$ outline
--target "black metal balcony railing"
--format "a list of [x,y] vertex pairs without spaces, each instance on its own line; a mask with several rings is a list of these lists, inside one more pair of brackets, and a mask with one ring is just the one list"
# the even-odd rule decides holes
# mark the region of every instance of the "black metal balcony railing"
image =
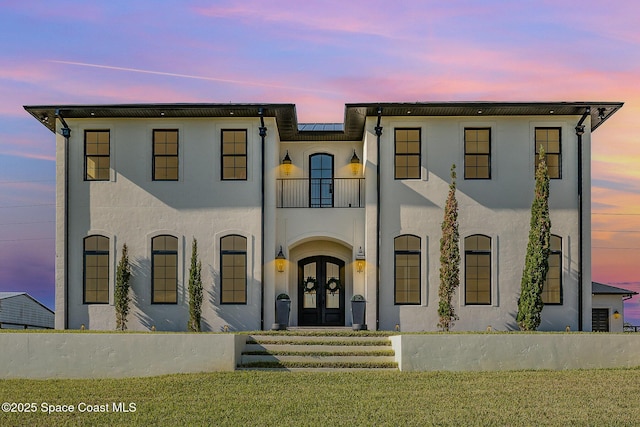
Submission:
[[277,179],[277,208],[325,208],[329,207],[342,208],[359,208],[364,207],[364,188],[365,182],[364,178],[294,178],[290,179]]

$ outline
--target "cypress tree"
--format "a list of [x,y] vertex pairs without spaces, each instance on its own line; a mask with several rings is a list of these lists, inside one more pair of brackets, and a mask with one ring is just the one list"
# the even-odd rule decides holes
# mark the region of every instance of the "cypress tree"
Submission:
[[541,312],[544,306],[541,295],[548,270],[548,260],[550,249],[550,232],[551,226],[548,203],[549,195],[549,177],[543,148],[541,148],[535,178],[535,194],[531,209],[531,215],[530,230],[524,269],[521,284],[521,292],[518,302],[517,324],[522,331],[532,331],[537,329],[541,322]]
[[192,244],[192,250],[189,283],[188,287],[189,295],[189,309],[190,317],[188,325],[188,329],[193,332],[201,332],[201,318],[203,295],[203,291],[201,277],[201,262],[198,258],[197,241],[194,237]]
[[126,324],[129,311],[130,295],[129,296],[131,274],[128,256],[128,249],[126,244],[124,244],[122,250],[122,255],[117,267],[116,281],[114,293],[116,320],[116,329],[123,331],[127,329]]
[[454,321],[458,319],[452,304],[453,295],[459,286],[459,267],[460,261],[459,242],[458,219],[458,204],[455,196],[456,188],[456,180],[455,163],[451,168],[451,182],[449,188],[449,192],[445,207],[444,218],[442,225],[442,236],[440,240],[440,264],[439,306],[438,308],[439,320],[438,327],[444,331],[448,331],[453,327]]

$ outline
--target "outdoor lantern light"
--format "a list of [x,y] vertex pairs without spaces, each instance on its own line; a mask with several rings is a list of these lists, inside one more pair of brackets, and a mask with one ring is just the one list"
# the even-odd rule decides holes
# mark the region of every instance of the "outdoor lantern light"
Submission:
[[351,169],[354,176],[358,175],[358,174],[360,170],[360,160],[356,153],[355,148],[353,154],[353,155],[350,161]]
[[278,272],[284,272],[285,268],[285,263],[286,259],[283,253],[282,246],[280,246],[280,249],[278,253],[275,258],[276,268]]
[[285,156],[282,160],[282,164],[285,175],[290,175],[292,166],[292,162],[287,149]]
[[620,318],[620,314],[619,311],[615,310],[613,314],[613,318],[615,319],[619,319]]
[[365,262],[365,255],[361,247],[360,247],[358,252],[356,256],[356,268],[358,273],[360,273],[364,270]]

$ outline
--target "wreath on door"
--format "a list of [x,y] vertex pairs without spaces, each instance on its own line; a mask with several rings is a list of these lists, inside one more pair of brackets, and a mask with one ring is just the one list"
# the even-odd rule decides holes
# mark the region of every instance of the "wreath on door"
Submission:
[[327,290],[332,294],[334,294],[343,288],[339,279],[335,277],[333,277],[328,280],[327,285]]
[[304,280],[302,284],[304,292],[309,293],[311,293],[317,290],[318,286],[318,280],[313,277],[309,276]]

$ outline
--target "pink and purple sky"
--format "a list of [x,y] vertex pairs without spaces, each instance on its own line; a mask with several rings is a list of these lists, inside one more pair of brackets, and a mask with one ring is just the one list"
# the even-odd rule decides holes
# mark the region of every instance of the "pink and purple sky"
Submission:
[[[0,291],[26,291],[49,307],[54,307],[54,232],[55,172],[53,135],[24,111],[22,105],[170,102],[296,103],[300,122],[342,122],[345,103],[370,102],[459,101],[622,101],[626,105],[593,134],[592,191],[593,280],[640,292],[640,143],[640,33],[637,28],[639,2],[493,0],[388,2],[376,0],[332,1],[267,0],[225,1],[141,0],[81,1],[0,0]],[[625,303],[625,320],[640,326],[640,295]]]

